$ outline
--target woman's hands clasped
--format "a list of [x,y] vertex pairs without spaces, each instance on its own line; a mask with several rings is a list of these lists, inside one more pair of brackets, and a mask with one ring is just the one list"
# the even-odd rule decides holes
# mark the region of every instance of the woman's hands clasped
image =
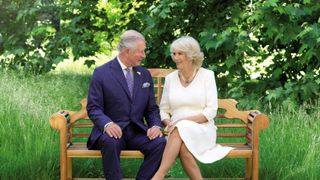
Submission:
[[174,130],[175,126],[180,120],[175,121],[173,122],[168,119],[164,120],[163,121],[163,122],[165,125],[164,133],[168,135],[169,134]]

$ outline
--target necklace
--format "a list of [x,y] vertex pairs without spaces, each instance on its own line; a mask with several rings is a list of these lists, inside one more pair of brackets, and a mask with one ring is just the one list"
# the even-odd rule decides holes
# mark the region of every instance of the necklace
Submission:
[[198,70],[198,68],[196,68],[193,72],[192,76],[191,76],[188,78],[187,78],[183,75],[181,71],[180,70],[178,74],[180,78],[185,84],[190,84],[193,80],[195,77]]

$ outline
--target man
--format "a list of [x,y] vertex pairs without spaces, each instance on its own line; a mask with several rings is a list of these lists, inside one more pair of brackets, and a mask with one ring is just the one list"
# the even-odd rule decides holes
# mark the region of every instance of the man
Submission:
[[[161,128],[161,124],[158,107],[155,102],[153,81],[151,75],[146,69],[139,66],[141,62],[145,57],[145,52],[146,44],[143,35],[134,30],[128,30],[122,34],[118,47],[119,51],[118,56],[109,62],[95,69],[89,88],[87,109],[90,119],[95,123],[87,143],[88,149],[101,149],[105,178],[109,180],[119,180],[123,178],[120,166],[120,151],[124,149],[131,149],[140,150],[145,156],[142,164],[136,177],[137,180],[150,180],[159,166],[166,141],[162,135]],[[144,123],[144,117],[147,124]]]

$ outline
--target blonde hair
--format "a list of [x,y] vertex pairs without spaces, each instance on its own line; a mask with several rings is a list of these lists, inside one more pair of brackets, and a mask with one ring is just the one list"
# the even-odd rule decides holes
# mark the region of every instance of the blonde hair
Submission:
[[127,30],[121,35],[120,40],[118,46],[118,48],[119,52],[126,48],[129,49],[134,48],[136,45],[136,41],[139,39],[144,41],[145,43],[145,39],[143,35],[137,31],[135,30]]
[[[187,59],[190,60],[195,67],[200,68],[202,65],[204,58],[203,52],[201,52],[200,46],[197,40],[196,41],[193,37],[187,36],[183,36],[173,41],[170,48],[171,54],[174,50],[179,51],[180,51],[186,54]],[[173,57],[172,58],[173,60]]]

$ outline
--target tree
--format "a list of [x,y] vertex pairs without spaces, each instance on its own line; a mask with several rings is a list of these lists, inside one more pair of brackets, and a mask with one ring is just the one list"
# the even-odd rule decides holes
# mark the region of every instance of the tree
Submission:
[[[57,63],[71,56],[75,61],[81,57],[89,57],[97,53],[102,53],[112,49],[120,34],[127,29],[135,29],[141,31],[146,37],[148,43],[147,59],[143,62],[146,67],[175,67],[170,57],[169,46],[172,41],[181,35],[189,35],[199,40],[205,55],[204,66],[215,71],[221,92],[227,92],[227,96],[240,97],[246,95],[250,90],[254,89],[256,93],[270,101],[277,100],[290,100],[302,102],[313,97],[319,97],[320,85],[320,53],[319,49],[320,35],[320,4],[315,0],[254,0],[237,1],[233,0],[224,1],[220,0],[143,0],[120,1],[116,0],[103,1],[93,0],[47,0],[29,1],[13,0],[15,1],[0,1],[0,16],[5,18],[0,23],[0,51],[4,58],[0,59],[0,67],[19,68],[36,74],[49,71],[55,67]],[[95,62],[87,58],[86,64],[90,66]]]
[[319,73],[320,69],[320,53],[319,49],[320,35],[319,26],[320,4],[312,0],[296,1],[289,0],[283,1],[274,0],[258,1],[186,0],[174,1],[166,0],[149,3],[136,1],[142,3],[127,26],[131,28],[137,27],[147,35],[150,53],[145,64],[152,67],[174,66],[170,59],[169,44],[176,38],[182,35],[190,35],[199,40],[206,57],[205,66],[215,71],[218,76],[218,84],[224,91],[228,91],[230,96],[242,96],[253,89],[269,100],[279,100],[287,99],[300,102],[315,97],[319,97],[320,85]]

